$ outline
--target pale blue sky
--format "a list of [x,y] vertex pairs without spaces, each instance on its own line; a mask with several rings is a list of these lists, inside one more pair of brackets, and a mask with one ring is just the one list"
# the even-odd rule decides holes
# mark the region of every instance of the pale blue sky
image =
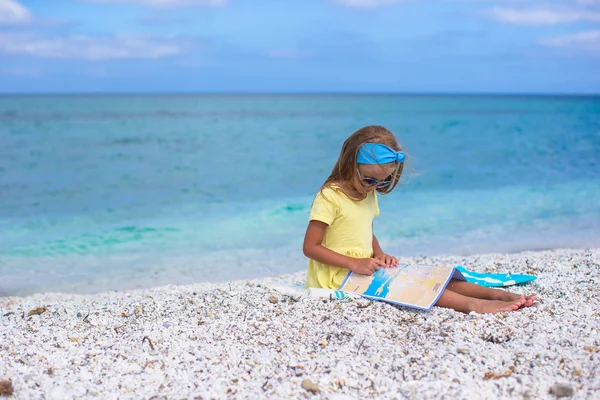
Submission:
[[600,0],[250,0],[0,0],[0,93],[33,92],[396,92],[600,93]]

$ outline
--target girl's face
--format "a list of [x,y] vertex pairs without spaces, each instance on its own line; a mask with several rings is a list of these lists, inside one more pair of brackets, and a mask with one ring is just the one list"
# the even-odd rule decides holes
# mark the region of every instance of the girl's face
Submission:
[[396,163],[389,163],[387,164],[378,164],[374,165],[366,164],[358,164],[357,168],[360,181],[364,189],[368,192],[375,190],[381,184],[392,179],[391,175],[396,171]]

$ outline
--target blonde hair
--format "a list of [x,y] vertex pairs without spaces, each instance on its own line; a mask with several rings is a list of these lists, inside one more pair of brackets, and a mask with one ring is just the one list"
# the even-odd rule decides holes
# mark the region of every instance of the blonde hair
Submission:
[[[403,151],[402,147],[392,132],[382,126],[374,125],[370,125],[359,129],[346,139],[343,145],[337,161],[335,164],[331,173],[322,186],[320,190],[322,190],[336,184],[346,184],[362,188],[357,172],[357,155],[360,147],[366,143],[375,143],[385,145],[397,151]],[[381,194],[386,194],[391,192],[395,187],[399,181],[404,168],[404,163],[398,163],[395,173],[392,176],[392,183],[388,186],[384,188],[376,188],[377,192]],[[363,188],[362,195],[366,196],[366,192]]]

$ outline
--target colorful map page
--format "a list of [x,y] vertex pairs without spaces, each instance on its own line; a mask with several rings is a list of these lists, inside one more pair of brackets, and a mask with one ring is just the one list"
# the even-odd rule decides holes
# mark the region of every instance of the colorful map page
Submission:
[[407,265],[391,268],[383,268],[377,271],[372,275],[363,275],[350,271],[339,290],[360,295],[367,298],[389,302],[395,304],[426,310],[430,310],[444,290],[451,278],[466,280],[454,267],[415,265]]

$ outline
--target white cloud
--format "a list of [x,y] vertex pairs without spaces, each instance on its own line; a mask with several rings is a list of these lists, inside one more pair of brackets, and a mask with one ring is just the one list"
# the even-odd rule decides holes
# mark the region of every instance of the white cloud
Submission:
[[87,2],[102,3],[123,3],[136,4],[153,7],[167,7],[190,6],[221,6],[226,4],[228,0],[82,0]]
[[582,21],[600,21],[600,12],[596,11],[582,10],[562,10],[540,9],[530,9],[526,10],[509,8],[496,7],[487,12],[491,17],[499,21],[516,24],[531,25],[550,25],[554,24],[575,22]]
[[182,54],[190,45],[189,41],[177,37],[163,36],[145,36],[123,35],[100,37],[95,37],[83,35],[50,37],[17,33],[0,33],[0,53],[27,55],[46,58],[95,60],[140,59],[157,59]]
[[365,8],[374,7],[393,4],[402,2],[408,0],[333,0],[342,5],[350,7]]
[[594,30],[590,31],[587,31],[574,34],[560,36],[544,39],[541,42],[542,45],[556,47],[567,47],[588,50],[600,53],[600,30]]
[[24,24],[30,22],[32,19],[32,15],[30,11],[14,0],[0,0],[0,25]]

